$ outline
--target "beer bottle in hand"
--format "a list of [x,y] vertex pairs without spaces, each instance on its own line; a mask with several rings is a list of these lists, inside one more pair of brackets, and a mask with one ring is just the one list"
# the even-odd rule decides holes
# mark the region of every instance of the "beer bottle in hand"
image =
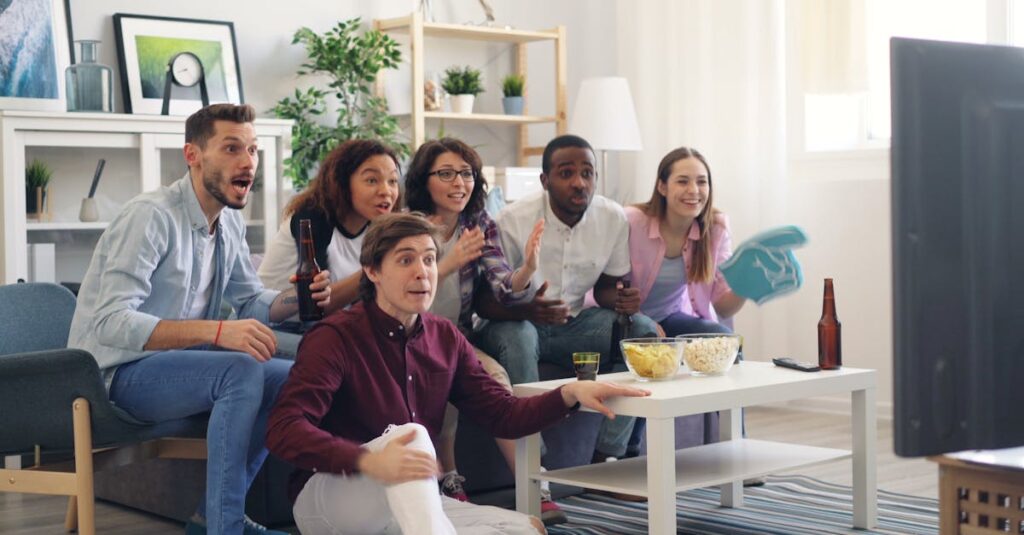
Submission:
[[311,222],[308,218],[299,221],[299,240],[298,263],[296,274],[296,288],[299,305],[299,317],[301,321],[317,321],[323,318],[323,311],[313,298],[310,286],[314,278],[321,270],[316,261],[311,228]]
[[819,365],[821,369],[838,369],[842,366],[841,345],[841,324],[836,314],[833,281],[830,277],[825,279],[822,315],[818,325]]
[[[620,342],[622,339],[631,338],[630,333],[633,323],[631,315],[623,313],[619,313],[612,327],[609,352],[609,357],[601,366],[600,373],[612,373],[614,365],[625,362],[622,354]],[[620,279],[617,285],[617,289],[624,289],[630,287],[630,278],[627,276]]]

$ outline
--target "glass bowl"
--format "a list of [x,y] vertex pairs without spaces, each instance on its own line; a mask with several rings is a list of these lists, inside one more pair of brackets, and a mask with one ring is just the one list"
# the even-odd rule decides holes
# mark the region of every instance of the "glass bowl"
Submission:
[[705,376],[720,375],[729,371],[735,361],[742,342],[742,337],[736,334],[707,333],[703,334],[695,334],[681,335],[676,338],[684,343],[683,352],[683,359],[692,376]]
[[671,379],[677,374],[681,361],[684,342],[673,338],[633,338],[620,340],[620,344],[623,356],[629,370],[639,381],[646,381]]

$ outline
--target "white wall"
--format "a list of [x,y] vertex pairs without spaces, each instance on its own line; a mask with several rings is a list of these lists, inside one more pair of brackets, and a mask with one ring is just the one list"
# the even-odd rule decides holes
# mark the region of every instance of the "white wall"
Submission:
[[[263,2],[184,0],[169,2],[120,0],[70,0],[75,39],[91,38],[102,40],[99,60],[115,69],[115,111],[123,110],[112,15],[122,13],[230,21],[234,23],[245,98],[263,116],[268,116],[274,103],[298,87],[308,87],[309,79],[297,79],[295,74],[305,55],[303,47],[290,44],[293,33],[304,25],[318,32],[326,31],[339,21],[359,16],[367,27],[372,19],[406,15],[419,5],[419,0],[360,0],[328,3],[321,0],[291,0],[287,2]],[[555,2],[540,0],[491,0],[499,24],[525,29],[549,29],[561,24],[567,26],[568,90],[570,110],[581,78],[615,73],[613,0],[562,0]],[[500,113],[500,78],[512,70],[512,51],[508,45],[428,40],[425,57],[427,69],[442,72],[445,67],[456,64],[483,68],[486,92],[479,97],[478,109]],[[464,138],[480,151],[487,165],[515,165],[516,129],[505,126],[468,126],[447,124],[445,132]],[[554,52],[551,43],[530,44],[528,86],[531,96],[529,105],[536,113],[554,113]],[[437,22],[472,23],[484,20],[483,11],[475,0],[434,1],[434,15]],[[531,144],[542,145],[555,133],[552,125],[531,126]],[[408,90],[407,70],[388,76],[389,89]],[[438,123],[428,123],[428,135],[436,135]],[[406,46],[402,54],[408,59]]]

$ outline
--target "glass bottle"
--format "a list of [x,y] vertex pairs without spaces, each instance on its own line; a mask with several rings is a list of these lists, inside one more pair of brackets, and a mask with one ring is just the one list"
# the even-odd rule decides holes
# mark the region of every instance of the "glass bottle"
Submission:
[[[630,332],[633,324],[631,315],[623,313],[619,313],[612,327],[609,352],[609,359],[602,364],[601,373],[610,373],[616,364],[624,362],[620,343],[622,339],[631,338]],[[630,279],[627,277],[622,277],[617,285],[617,289],[625,289],[630,287]]]
[[299,250],[298,265],[296,273],[296,288],[299,304],[299,317],[301,321],[317,321],[323,318],[323,310],[313,298],[310,286],[315,276],[321,272],[316,260],[312,236],[311,223],[310,219],[301,219],[299,225]]
[[822,315],[818,325],[819,366],[823,369],[837,369],[842,366],[841,343],[841,324],[837,317],[835,303],[833,283],[833,279],[825,278]]
[[65,74],[67,101],[67,111],[96,112],[112,112],[112,71],[108,66],[96,63],[99,41],[95,40],[78,40],[79,48],[79,62],[67,67]]

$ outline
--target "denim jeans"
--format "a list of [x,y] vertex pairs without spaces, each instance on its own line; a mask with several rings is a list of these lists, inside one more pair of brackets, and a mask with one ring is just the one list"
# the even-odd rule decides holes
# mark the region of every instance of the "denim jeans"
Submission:
[[[496,359],[506,369],[513,384],[538,381],[538,363],[542,361],[573,371],[572,352],[600,352],[602,364],[609,359],[612,327],[617,317],[616,312],[604,308],[593,307],[584,309],[564,325],[537,325],[527,321],[490,321],[473,335],[473,344]],[[631,417],[618,417],[613,420],[603,420],[596,448],[599,452],[620,456],[625,453],[626,447],[635,419]],[[633,316],[632,337],[652,336],[657,332],[654,321],[640,313]],[[623,363],[613,363],[614,371],[622,371],[626,369]]]
[[729,328],[717,322],[707,320],[680,312],[677,312],[670,315],[659,322],[668,337],[674,337],[679,335],[705,333],[719,333],[723,334],[732,332]]
[[207,475],[205,504],[200,504],[197,513],[206,518],[209,534],[242,534],[246,492],[266,458],[265,437],[268,416],[293,362],[276,358],[262,364],[246,353],[197,349],[160,352],[120,366],[115,373],[110,389],[110,400],[140,421],[159,422],[210,412],[207,433]]

